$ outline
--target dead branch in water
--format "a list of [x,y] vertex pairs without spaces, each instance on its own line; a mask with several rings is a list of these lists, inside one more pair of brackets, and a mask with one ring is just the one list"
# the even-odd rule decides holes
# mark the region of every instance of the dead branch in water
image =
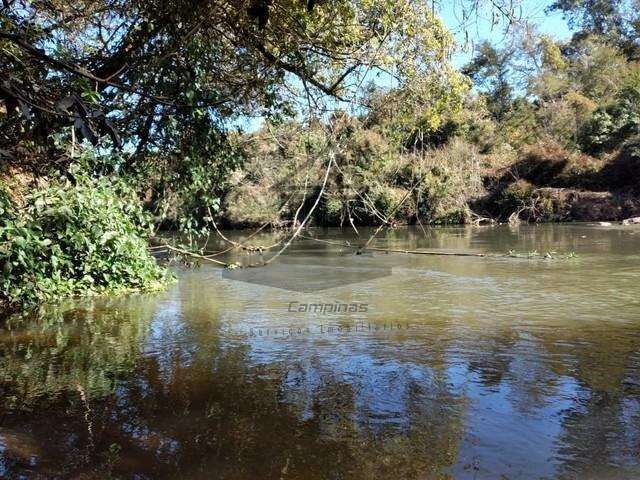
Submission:
[[[263,263],[247,265],[246,268],[255,267],[261,267],[266,266],[286,250],[291,243],[298,237],[308,240],[353,249],[356,253],[363,250],[387,253],[397,253],[417,255],[457,257],[494,258],[513,258],[536,259],[547,260],[556,258],[556,252],[548,252],[544,255],[537,252],[530,252],[526,254],[518,254],[512,251],[506,254],[485,253],[473,252],[447,252],[428,250],[412,250],[366,246],[317,238],[300,234],[301,231],[309,217],[308,215],[287,243],[274,257]],[[162,244],[168,249],[174,251],[183,255],[212,263],[228,268],[237,268],[241,266],[234,263],[229,264],[167,244]],[[558,258],[575,258],[575,253],[569,253]],[[316,200],[316,206],[322,194],[322,191]]]
[[520,254],[510,250],[507,254],[472,252],[447,252],[428,250],[412,250],[400,249],[377,247],[363,246],[346,242],[340,242],[301,235],[302,238],[317,242],[339,246],[353,249],[357,253],[362,250],[376,251],[387,253],[397,253],[421,255],[434,256],[445,256],[487,258],[509,258],[549,260],[552,259],[572,259],[577,257],[576,253],[572,252],[564,254],[559,254],[556,252],[547,252],[543,254],[536,251]]
[[[309,211],[302,222],[297,227],[293,234],[279,251],[272,257],[261,264],[249,265],[249,267],[266,266],[281,255],[299,235],[310,219],[318,205],[324,193],[331,169],[334,162],[333,157],[330,157],[325,174],[322,186],[311,209]],[[215,255],[202,255],[162,242],[160,246],[189,257],[205,261],[229,268],[237,268],[238,264],[230,264],[210,258]],[[230,240],[220,232],[212,218],[211,222],[221,238],[232,245],[227,251],[237,248],[248,248],[242,244]],[[296,218],[302,206],[301,204],[296,213]],[[258,233],[259,229],[250,236],[253,236]],[[279,245],[280,241],[269,248]],[[266,227],[266,223],[261,229]],[[219,252],[216,255],[223,253]]]
[[[253,246],[249,246],[243,243],[231,241],[225,236],[221,232],[218,228],[216,223],[213,221],[213,217],[210,215],[212,223],[216,231],[221,238],[233,246],[218,252],[212,252],[205,256],[208,257],[206,258],[219,256],[237,248],[240,248],[247,251],[260,251],[270,249],[280,244],[282,240],[272,245],[264,247],[260,246],[255,247]],[[270,222],[266,222],[244,239],[245,242],[254,237],[268,226],[274,223],[272,219]],[[276,214],[278,217],[287,206],[295,194],[293,192],[282,205]]]
[[352,244],[345,242],[338,242],[302,235],[301,238],[323,243],[350,248],[356,250],[366,250],[383,252],[388,253],[398,253],[422,255],[443,256],[477,257],[496,257],[509,256],[507,255],[482,253],[464,252],[444,252],[421,250],[408,250],[388,248],[364,246]]
[[[366,193],[362,193],[352,185],[351,179],[347,175],[340,167],[337,162],[333,165],[339,173],[342,174],[344,180],[347,181],[347,185],[360,199],[371,211],[372,214],[378,218],[384,223],[387,223],[387,219],[382,215],[371,200]],[[349,219],[354,229],[353,222],[349,211]],[[347,208],[348,210],[348,203]]]
[[376,230],[370,237],[362,248],[367,248],[368,246],[382,229],[389,224],[389,220],[395,213],[404,203],[407,199],[419,185],[420,185],[421,181],[417,181],[410,190],[407,191],[403,197],[386,217],[385,220]]
[[355,232],[358,237],[360,235],[354,223],[353,218],[351,214],[351,212],[349,208],[349,204],[347,200],[346,207],[348,216],[351,226]]
[[209,215],[209,221],[210,221],[219,237],[221,238],[226,242],[234,246],[235,247],[239,247],[243,245],[238,242],[236,242],[229,239],[220,231],[213,217],[213,215],[209,207],[207,207],[207,211]]
[[320,192],[319,192],[313,205],[302,222],[297,228],[294,233],[291,237],[285,244],[282,249],[278,251],[275,255],[264,263],[264,265],[267,265],[273,261],[281,255],[290,245],[300,233],[307,223],[311,217],[324,193],[331,169],[334,162],[333,156],[331,156],[328,163],[323,182]]
[[231,267],[231,265],[199,254],[186,250],[173,246],[167,243],[161,244],[168,249],[177,253],[190,257],[216,264],[222,266],[227,267]]
[[306,200],[308,181],[309,177],[307,172],[307,174],[305,178],[305,183],[303,191],[303,198],[295,213],[292,223],[292,226],[294,229],[297,224],[299,214],[303,207]]

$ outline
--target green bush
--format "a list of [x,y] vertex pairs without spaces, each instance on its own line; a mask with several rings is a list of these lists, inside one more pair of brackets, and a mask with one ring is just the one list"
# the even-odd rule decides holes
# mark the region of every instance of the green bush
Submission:
[[640,133],[640,87],[628,87],[621,91],[616,103],[597,109],[583,128],[580,134],[582,147],[588,152],[597,153],[603,150],[614,148],[629,138]]
[[149,253],[146,239],[150,233],[148,218],[135,194],[121,183],[112,184],[107,178],[96,180],[80,177],[74,185],[68,181],[55,182],[38,188],[26,196],[19,206],[10,200],[5,191],[0,198],[0,208],[4,212],[0,227],[0,294],[4,303],[10,305],[28,305],[68,296],[158,288],[165,280],[165,272]]
[[474,147],[462,140],[456,139],[446,146],[428,153],[421,160],[421,169],[423,173],[423,180],[418,195],[418,212],[421,218],[428,223],[441,224],[468,223],[470,215],[468,202],[482,193],[482,185],[479,159]]
[[529,206],[532,202],[533,195],[535,188],[532,184],[525,180],[520,179],[506,187],[502,192],[498,202],[503,212],[507,212],[509,214],[522,208]]
[[281,199],[275,194],[263,186],[249,185],[242,185],[231,191],[227,197],[225,206],[224,217],[227,223],[234,226],[241,227],[257,226],[271,222],[276,222],[279,220],[278,213],[280,206]]
[[406,194],[406,190],[381,183],[372,184],[369,194],[374,206],[380,214],[387,218],[401,220],[403,211],[401,208],[396,208]]
[[344,217],[345,211],[345,205],[343,201],[342,195],[336,192],[333,192],[328,194],[323,206],[324,214],[324,221],[329,224],[340,224]]

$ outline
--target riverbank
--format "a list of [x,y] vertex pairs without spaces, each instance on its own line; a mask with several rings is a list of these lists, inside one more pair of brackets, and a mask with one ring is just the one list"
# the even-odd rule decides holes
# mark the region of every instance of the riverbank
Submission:
[[[343,156],[328,163],[307,161],[292,165],[288,156],[273,157],[269,169],[264,170],[264,156],[256,155],[235,170],[221,195],[221,206],[215,215],[208,206],[201,215],[193,211],[198,233],[215,228],[271,228],[277,230],[297,228],[309,216],[306,226],[335,226],[357,230],[364,226],[435,225],[540,222],[616,222],[640,216],[640,195],[634,179],[639,178],[637,157],[623,154],[599,158],[534,147],[517,154],[482,154],[472,145],[458,139],[441,148],[418,155],[408,154],[387,156],[374,162],[376,155],[357,160]],[[161,227],[182,225],[172,214],[184,210],[185,199],[174,195],[156,222],[144,191],[125,179],[114,176],[94,178],[80,171],[69,177],[40,176],[16,169],[7,169],[1,180],[0,205],[4,222],[0,230],[1,304],[6,310],[17,305],[34,304],[62,296],[89,295],[159,288],[166,280],[166,272],[156,264],[147,247],[150,233]]]
[[[353,226],[376,225],[381,223],[437,225],[516,221],[533,222],[568,222],[619,221],[640,215],[640,162],[632,149],[624,149],[599,157],[568,151],[558,146],[538,144],[517,151],[509,150],[488,154],[480,152],[478,148],[461,140],[455,140],[446,146],[420,155],[397,155],[376,163],[372,158],[356,162],[346,157],[333,168],[319,205],[313,216],[313,224],[325,226]],[[227,228],[255,227],[265,224],[280,227],[290,225],[296,216],[303,216],[319,193],[320,180],[326,171],[326,164],[314,162],[302,163],[293,171],[286,157],[256,155],[235,172],[224,196],[220,213],[220,222]],[[269,170],[263,167],[268,160],[270,164]]]

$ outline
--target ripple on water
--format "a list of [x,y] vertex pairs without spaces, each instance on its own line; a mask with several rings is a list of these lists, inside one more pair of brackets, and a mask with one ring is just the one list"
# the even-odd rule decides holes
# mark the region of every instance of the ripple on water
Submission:
[[[640,272],[640,237],[625,232],[577,225],[479,229],[432,229],[426,238],[418,228],[388,231],[379,244],[392,248],[508,252],[577,251],[578,258],[566,260],[434,257],[379,253],[359,257],[334,246],[298,241],[276,269],[260,272],[260,282],[226,276],[212,266],[178,272],[179,282],[165,293],[94,300],[48,310],[43,315],[11,320],[0,327],[0,476],[113,476],[150,478],[222,478],[363,478],[506,478],[640,478],[637,450],[640,434],[640,312],[637,283]],[[355,312],[300,311],[290,305],[367,305]],[[350,232],[327,231],[327,238],[357,242]],[[362,277],[374,268],[391,272],[386,276]]]

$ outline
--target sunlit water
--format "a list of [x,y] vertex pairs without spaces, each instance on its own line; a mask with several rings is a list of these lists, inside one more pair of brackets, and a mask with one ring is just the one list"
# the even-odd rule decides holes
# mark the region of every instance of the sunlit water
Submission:
[[[0,326],[0,478],[405,479],[640,478],[640,228],[579,225],[547,225],[474,229],[398,229],[381,235],[375,246],[467,252],[558,252],[554,258],[448,257],[377,252],[356,256],[351,248],[306,240],[298,241],[269,267],[227,272],[208,264],[196,269],[176,268],[178,282],[163,293],[68,303],[27,318],[13,317]],[[353,231],[315,231],[320,238],[358,243]],[[261,256],[234,253],[225,260],[258,264]],[[274,243],[275,234],[250,239],[253,245]],[[224,249],[223,242],[210,238],[208,250]],[[559,257],[573,251],[577,258]]]

